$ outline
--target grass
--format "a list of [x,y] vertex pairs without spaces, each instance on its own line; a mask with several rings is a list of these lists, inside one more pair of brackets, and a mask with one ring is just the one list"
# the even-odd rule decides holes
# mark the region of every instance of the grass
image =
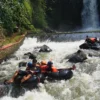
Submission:
[[5,45],[12,43],[14,43],[18,41],[20,39],[21,35],[15,34],[17,35],[13,35],[10,37],[5,37],[5,39],[2,43],[2,46]]

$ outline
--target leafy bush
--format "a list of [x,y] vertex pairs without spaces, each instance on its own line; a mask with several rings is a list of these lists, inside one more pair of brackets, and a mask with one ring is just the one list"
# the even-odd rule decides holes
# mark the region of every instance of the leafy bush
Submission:
[[[3,27],[7,30],[8,34],[6,35],[10,35],[14,32],[14,28],[18,27],[20,30],[24,28],[25,29],[30,29],[30,24],[31,26],[32,24],[32,9],[30,4],[28,4],[30,3],[25,1],[27,0],[4,0],[0,1],[0,13],[1,11],[0,16],[0,22],[2,23],[0,23],[2,27]],[[34,26],[31,27],[34,31]]]
[[42,28],[47,27],[46,16],[45,9],[46,11],[46,5],[45,0],[31,0],[33,8],[33,22],[34,26],[38,28]]

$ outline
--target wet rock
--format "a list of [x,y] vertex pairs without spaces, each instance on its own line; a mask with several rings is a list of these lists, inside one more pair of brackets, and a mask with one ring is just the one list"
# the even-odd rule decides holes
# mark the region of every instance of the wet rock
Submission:
[[65,59],[70,59],[67,61],[77,63],[78,62],[82,62],[87,59],[87,57],[85,53],[81,50],[78,50],[77,52],[73,54],[66,57]]
[[43,45],[42,47],[41,45],[39,52],[51,52],[52,51],[47,45]]
[[30,59],[36,59],[36,56],[30,52],[28,52],[23,55],[27,55],[29,58]]
[[51,52],[53,50],[51,48],[46,45],[42,45],[44,46],[36,47],[35,50],[38,50],[40,52]]

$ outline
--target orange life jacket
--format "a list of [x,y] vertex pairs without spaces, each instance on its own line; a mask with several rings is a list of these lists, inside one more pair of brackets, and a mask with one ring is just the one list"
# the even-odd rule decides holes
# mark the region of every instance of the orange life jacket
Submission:
[[53,66],[52,68],[52,72],[58,72],[57,68]]
[[[47,72],[48,66],[46,65],[41,65],[40,67],[41,69],[42,74],[43,73]],[[52,66],[51,70],[53,71],[51,72],[58,72],[57,68],[53,66]]]

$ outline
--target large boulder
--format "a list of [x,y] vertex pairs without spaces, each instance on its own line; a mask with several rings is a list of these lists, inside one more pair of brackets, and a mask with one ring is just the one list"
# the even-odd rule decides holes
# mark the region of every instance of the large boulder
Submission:
[[44,46],[36,47],[35,50],[38,50],[40,52],[51,52],[52,50],[53,49],[49,49],[51,48],[46,45],[42,45]]
[[78,62],[82,62],[87,59],[87,57],[85,53],[83,51],[79,50],[77,52],[71,55],[70,55],[67,57],[65,58],[70,59],[67,61],[77,63]]
[[29,58],[30,59],[36,59],[36,56],[30,52],[28,52],[23,55],[27,55]]

